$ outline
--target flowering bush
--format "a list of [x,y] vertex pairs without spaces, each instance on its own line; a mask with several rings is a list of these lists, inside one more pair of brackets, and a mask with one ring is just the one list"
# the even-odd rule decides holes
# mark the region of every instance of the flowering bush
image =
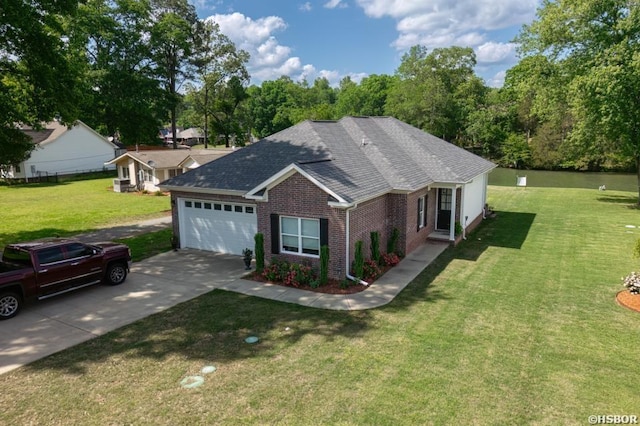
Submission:
[[373,281],[381,274],[381,270],[378,266],[377,262],[371,259],[367,259],[364,263],[363,268],[363,273],[365,281]]
[[634,271],[630,273],[627,277],[622,278],[624,286],[628,289],[630,293],[636,295],[640,294],[640,274]]
[[299,287],[303,285],[309,285],[317,279],[315,271],[309,266],[302,265],[281,260],[274,259],[269,266],[264,269],[262,276],[268,280],[274,282],[281,282],[285,285],[295,287]]
[[386,253],[382,254],[382,264],[386,266],[393,266],[397,265],[400,261],[400,259],[398,255],[394,253]]

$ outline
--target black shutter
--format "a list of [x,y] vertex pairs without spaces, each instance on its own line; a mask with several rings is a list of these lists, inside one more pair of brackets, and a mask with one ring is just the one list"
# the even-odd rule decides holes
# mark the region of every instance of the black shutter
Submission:
[[428,195],[425,195],[424,200],[424,224],[423,224],[426,228],[428,221],[427,219],[428,215]]
[[280,243],[279,238],[280,234],[279,229],[279,215],[275,214],[270,214],[271,224],[271,254],[279,254],[279,249]]
[[420,213],[421,209],[421,202],[422,198],[418,198],[417,203],[417,231],[419,231],[421,227]]
[[320,218],[320,246],[328,245],[329,244],[328,239],[328,219],[324,218]]

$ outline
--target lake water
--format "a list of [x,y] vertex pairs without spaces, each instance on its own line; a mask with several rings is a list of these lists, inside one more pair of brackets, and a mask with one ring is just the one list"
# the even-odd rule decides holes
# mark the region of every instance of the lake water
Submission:
[[610,173],[580,172],[550,171],[526,170],[519,170],[504,168],[496,168],[489,175],[489,184],[500,186],[515,186],[517,177],[526,176],[527,186],[536,187],[552,187],[598,189],[601,185],[605,185],[607,190],[613,190],[633,192],[638,192],[638,186],[636,174]]

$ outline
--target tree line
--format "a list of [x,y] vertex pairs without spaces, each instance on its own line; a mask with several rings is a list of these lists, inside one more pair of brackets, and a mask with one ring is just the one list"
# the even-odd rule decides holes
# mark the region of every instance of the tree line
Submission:
[[249,86],[248,53],[236,48],[214,22],[199,20],[193,7],[185,0],[71,0],[9,1],[5,10],[6,21],[0,24],[0,165],[20,162],[32,147],[16,128],[15,123],[35,124],[57,117],[68,123],[78,118],[105,135],[114,136],[125,144],[158,143],[158,128],[170,124],[175,141],[176,127],[199,127],[205,131],[206,140],[243,145],[252,136],[262,138],[307,119],[334,120],[347,115],[390,115],[505,166],[520,168],[592,170],[637,170],[640,163],[640,12],[637,3],[624,0],[550,0],[543,3],[533,24],[523,27],[518,37],[520,62],[507,71],[503,87],[491,88],[475,74],[476,58],[472,48],[455,46],[430,50],[416,45],[404,55],[394,75],[370,75],[357,83],[347,76],[334,88],[326,78],[299,82],[285,76]]

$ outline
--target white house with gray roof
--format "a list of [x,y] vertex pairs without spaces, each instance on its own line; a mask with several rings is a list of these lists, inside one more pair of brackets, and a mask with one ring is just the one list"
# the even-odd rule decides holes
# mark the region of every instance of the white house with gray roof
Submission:
[[320,246],[328,245],[330,249],[330,277],[341,279],[349,274],[356,241],[363,241],[365,253],[369,253],[370,232],[378,231],[382,252],[386,251],[387,242],[396,228],[399,237],[396,251],[407,254],[433,237],[456,242],[456,225],[466,233],[482,220],[486,203],[488,175],[494,164],[465,150],[391,117],[346,117],[338,121],[306,121],[263,139],[245,148],[161,183],[160,188],[171,191],[175,234],[179,239],[180,246],[236,254],[254,246],[254,236],[258,231],[265,235],[265,259],[278,256],[294,262],[318,265]]
[[12,165],[3,171],[3,177],[29,180],[29,179],[43,176],[75,174],[113,168],[113,166],[105,166],[105,162],[119,153],[119,147],[114,144],[84,123],[79,120],[68,126],[56,121],[42,124],[42,128],[37,129],[27,126],[21,127],[22,132],[31,138],[34,148],[30,154],[29,158],[19,164]]

